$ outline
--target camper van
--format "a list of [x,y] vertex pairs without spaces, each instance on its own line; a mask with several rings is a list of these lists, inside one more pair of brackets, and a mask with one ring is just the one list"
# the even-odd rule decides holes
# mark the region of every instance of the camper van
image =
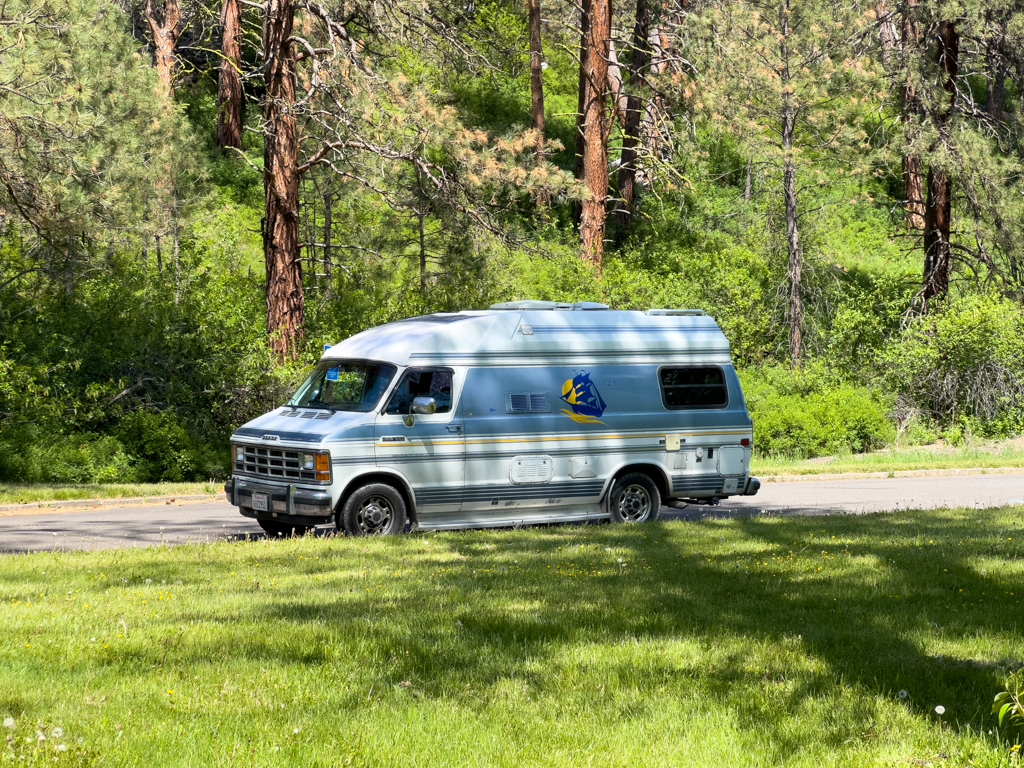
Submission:
[[724,334],[713,319],[700,310],[613,311],[603,304],[524,301],[495,304],[490,309],[414,317],[369,329],[325,350],[319,363],[287,404],[238,428],[231,438],[232,476],[224,486],[229,500],[271,534],[301,533],[314,526],[333,523],[349,535],[397,534],[408,528],[424,530],[600,520],[635,523],[656,520],[663,504],[714,504],[727,496],[756,494],[761,483],[748,475],[753,429]]

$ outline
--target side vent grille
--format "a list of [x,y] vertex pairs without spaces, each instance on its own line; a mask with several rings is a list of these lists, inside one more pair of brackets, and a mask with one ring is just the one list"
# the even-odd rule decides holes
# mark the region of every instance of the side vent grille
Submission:
[[302,414],[301,418],[306,419],[310,419],[315,417],[316,413],[312,411],[307,411],[303,413]]
[[297,417],[299,414],[299,412],[294,410],[286,409],[281,412],[280,414],[286,417]]
[[506,412],[511,414],[514,413],[545,413],[550,412],[547,393],[537,393],[519,392],[517,393],[506,393]]
[[315,416],[316,420],[328,420],[333,416],[333,412],[322,412]]

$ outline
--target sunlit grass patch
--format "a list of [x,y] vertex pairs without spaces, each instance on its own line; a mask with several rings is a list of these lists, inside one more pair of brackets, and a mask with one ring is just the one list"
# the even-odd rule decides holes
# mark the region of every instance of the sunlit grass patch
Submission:
[[[931,511],[857,517],[769,518],[410,535],[386,540],[319,539],[237,542],[131,551],[38,554],[0,558],[0,716],[12,721],[0,762],[23,765],[22,754],[50,764],[131,764],[370,765],[788,765],[1005,765],[1013,735],[999,731],[989,710],[993,696],[1024,657],[1021,633],[1024,521],[1012,510]],[[53,728],[60,728],[65,751],[54,750]]]
[[861,472],[893,472],[911,470],[1009,468],[1024,468],[1024,444],[1019,440],[1009,441],[993,441],[971,446],[930,446],[890,449],[868,453],[803,460],[772,456],[754,456],[751,463],[751,472],[756,475],[807,475]]
[[85,484],[61,485],[0,483],[0,505],[69,500],[110,499],[183,495],[206,495],[213,496],[218,493],[223,493],[223,485],[214,482],[202,483],[148,483],[126,484]]

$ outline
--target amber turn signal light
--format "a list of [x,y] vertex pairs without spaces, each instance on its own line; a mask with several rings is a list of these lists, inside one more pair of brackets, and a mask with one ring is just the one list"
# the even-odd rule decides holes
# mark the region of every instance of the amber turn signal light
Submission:
[[329,453],[318,453],[315,457],[315,477],[317,481],[331,481],[331,465]]

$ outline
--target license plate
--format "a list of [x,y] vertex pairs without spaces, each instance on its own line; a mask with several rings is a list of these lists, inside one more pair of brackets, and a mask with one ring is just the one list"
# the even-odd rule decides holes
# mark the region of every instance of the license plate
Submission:
[[257,511],[269,511],[269,494],[252,493],[252,508]]
[[728,493],[737,492],[739,489],[739,480],[737,479],[731,478],[724,481],[723,492]]

